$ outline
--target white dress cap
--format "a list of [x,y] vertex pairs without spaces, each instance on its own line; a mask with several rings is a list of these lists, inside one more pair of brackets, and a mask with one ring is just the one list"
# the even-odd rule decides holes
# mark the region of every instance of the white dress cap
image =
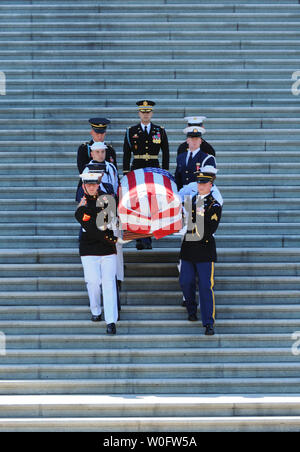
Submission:
[[99,173],[86,172],[81,174],[80,177],[81,178],[83,182],[90,183],[98,183],[99,177],[101,177],[101,175],[99,175]]
[[207,119],[205,116],[188,116],[190,117],[185,117],[184,120],[189,124],[199,124],[203,122]]
[[214,167],[211,165],[205,165],[200,168],[201,173],[204,173],[217,174],[218,170]]
[[91,149],[92,151],[97,150],[107,149],[107,146],[102,142],[94,142],[92,146],[91,145]]

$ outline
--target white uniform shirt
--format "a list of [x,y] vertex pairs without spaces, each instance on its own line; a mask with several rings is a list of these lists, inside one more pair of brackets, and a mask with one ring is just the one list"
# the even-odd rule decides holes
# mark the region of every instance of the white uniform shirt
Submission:
[[[108,183],[112,185],[114,190],[114,193],[117,194],[118,190],[119,181],[118,180],[118,173],[116,168],[112,163],[105,161],[106,167],[106,173],[104,173],[102,178],[101,183]],[[86,167],[83,172],[84,173],[88,172],[90,170]],[[89,163],[93,163],[93,159],[92,161]]]
[[[197,182],[191,182],[191,183],[183,187],[179,192],[179,194],[182,200],[183,203],[184,201],[184,197],[187,196],[193,197],[194,195],[198,194]],[[224,202],[223,198],[219,190],[215,184],[212,187],[211,193],[218,203],[222,206]]]

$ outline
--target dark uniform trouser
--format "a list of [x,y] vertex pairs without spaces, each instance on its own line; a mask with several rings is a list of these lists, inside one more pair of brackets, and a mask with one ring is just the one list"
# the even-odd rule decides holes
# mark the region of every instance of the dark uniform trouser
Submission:
[[152,246],[152,238],[150,237],[146,237],[148,238],[144,238],[140,239],[143,245],[146,246]]
[[214,324],[215,316],[215,299],[213,287],[214,287],[214,262],[202,262],[194,263],[189,261],[181,260],[180,285],[185,298],[187,310],[189,315],[195,315],[197,312],[196,291],[196,275],[198,275],[198,279],[200,303],[200,307],[203,326],[212,325]]

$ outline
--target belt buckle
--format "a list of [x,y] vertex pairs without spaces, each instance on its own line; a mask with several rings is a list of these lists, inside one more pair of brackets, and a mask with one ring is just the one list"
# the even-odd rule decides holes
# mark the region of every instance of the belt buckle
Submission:
[[144,157],[145,160],[147,161],[151,159],[151,157],[147,152]]

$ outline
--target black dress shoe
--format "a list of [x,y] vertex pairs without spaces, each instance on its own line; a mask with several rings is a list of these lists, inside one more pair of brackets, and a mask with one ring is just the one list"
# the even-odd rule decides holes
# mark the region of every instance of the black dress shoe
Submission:
[[182,300],[181,306],[184,307],[186,307],[186,301],[184,300]]
[[107,327],[107,334],[114,335],[112,334],[116,334],[116,327],[114,323],[110,323],[112,324],[108,324]]
[[150,244],[148,244],[144,246],[144,249],[152,249],[152,245]]
[[91,320],[94,322],[98,322],[102,321],[102,318],[101,313],[100,315],[96,316],[98,315],[92,315]]
[[189,321],[198,321],[198,319],[197,315],[189,315],[188,318]]
[[208,325],[206,326],[205,335],[212,336],[215,334],[214,329],[212,325]]

